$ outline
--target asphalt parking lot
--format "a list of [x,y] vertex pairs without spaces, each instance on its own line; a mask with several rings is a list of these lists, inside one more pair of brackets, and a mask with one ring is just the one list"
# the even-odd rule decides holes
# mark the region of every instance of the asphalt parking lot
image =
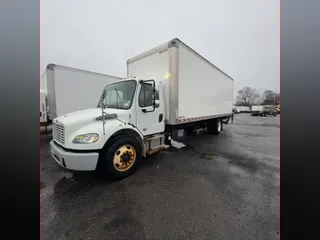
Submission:
[[270,240],[279,238],[279,209],[280,201],[279,178],[279,158],[280,116],[252,117],[248,114],[235,115],[234,124],[227,125],[219,136],[208,135],[204,130],[190,136],[181,136],[170,149],[150,157],[135,174],[121,181],[115,182],[107,181],[94,172],[69,172],[58,166],[49,154],[49,144],[50,136],[42,136],[42,169],[40,197],[41,205],[41,236],[43,240],[62,239],[97,239],[101,240],[126,239],[131,240],[138,239],[163,240],[186,239],[237,239],[253,240],[263,239]]

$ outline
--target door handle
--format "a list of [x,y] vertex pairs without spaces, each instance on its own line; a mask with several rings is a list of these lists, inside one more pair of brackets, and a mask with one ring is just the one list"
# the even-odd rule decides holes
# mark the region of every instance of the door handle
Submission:
[[163,114],[159,114],[159,123],[161,123],[163,119]]

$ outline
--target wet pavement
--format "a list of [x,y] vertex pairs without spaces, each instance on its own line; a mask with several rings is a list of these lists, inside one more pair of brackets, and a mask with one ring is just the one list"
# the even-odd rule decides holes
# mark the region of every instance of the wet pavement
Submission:
[[235,115],[235,124],[224,126],[223,132],[218,136],[208,135],[204,130],[190,136],[182,136],[167,150],[150,157],[138,170],[135,174],[123,180],[116,182],[107,181],[95,172],[69,172],[58,166],[49,154],[49,146],[50,136],[43,136],[41,153],[42,157],[42,174],[40,187],[41,209],[41,236],[42,240],[63,239],[99,239],[103,240],[124,239],[132,240],[139,239],[162,240],[187,239],[237,239],[253,240],[263,239],[270,240],[279,238],[279,203],[280,199],[279,180],[279,156],[280,116],[252,117],[248,114]]

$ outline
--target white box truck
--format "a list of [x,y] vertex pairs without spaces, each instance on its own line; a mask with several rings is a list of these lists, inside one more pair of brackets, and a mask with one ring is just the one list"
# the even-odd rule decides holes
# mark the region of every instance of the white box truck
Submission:
[[98,103],[99,97],[101,95],[102,91],[106,85],[122,78],[78,69],[54,64],[48,64],[42,78],[42,82],[40,92],[40,125],[46,125],[51,124],[51,121],[55,118],[63,115],[67,113],[89,108],[96,107]]
[[250,107],[248,106],[240,106],[239,109],[240,107],[240,112],[243,113],[249,113],[250,111]]
[[70,113],[53,120],[53,139],[50,143],[51,153],[56,162],[65,168],[73,170],[94,170],[98,168],[115,178],[122,178],[131,174],[136,168],[140,160],[153,153],[166,149],[171,143],[172,130],[185,129],[188,133],[198,128],[207,128],[209,133],[219,134],[232,116],[234,80],[178,39],[173,40],[128,60],[127,65],[128,78],[110,84],[105,87],[100,99],[99,107]]
[[251,108],[252,114],[251,112],[251,116],[266,116],[267,114],[267,108],[266,110],[265,106],[259,105],[253,105]]

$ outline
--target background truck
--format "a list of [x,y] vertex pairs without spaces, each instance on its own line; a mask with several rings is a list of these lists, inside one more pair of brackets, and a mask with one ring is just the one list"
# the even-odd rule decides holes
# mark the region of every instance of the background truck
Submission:
[[252,111],[251,116],[266,116],[267,114],[267,108],[266,110],[265,106],[259,105],[253,105],[251,108]]
[[268,115],[277,116],[277,110],[275,106],[271,105],[265,105],[265,110],[267,114]]
[[235,114],[239,114],[240,112],[239,107],[235,106],[233,106],[233,113]]
[[233,79],[178,39],[173,40],[130,59],[127,62],[127,70],[128,78],[111,83],[105,87],[100,99],[99,107],[75,112],[53,119],[53,139],[50,143],[52,156],[59,164],[65,168],[73,170],[90,170],[101,169],[110,176],[117,178],[122,178],[131,174],[136,168],[143,157],[165,149],[170,145],[172,132],[179,129],[183,129],[190,133],[199,128],[206,128],[209,133],[218,134],[223,130],[223,124],[227,124],[232,116],[233,90],[234,84]]
[[78,69],[54,64],[49,64],[46,69],[42,77],[42,82],[40,92],[40,125],[50,125],[52,121],[55,117],[61,116],[67,113],[89,108],[96,107],[99,99],[96,97],[102,94],[101,93],[104,87],[108,84],[121,78],[117,77]]
[[251,112],[250,107],[248,106],[239,106],[239,109],[240,113],[247,113]]

